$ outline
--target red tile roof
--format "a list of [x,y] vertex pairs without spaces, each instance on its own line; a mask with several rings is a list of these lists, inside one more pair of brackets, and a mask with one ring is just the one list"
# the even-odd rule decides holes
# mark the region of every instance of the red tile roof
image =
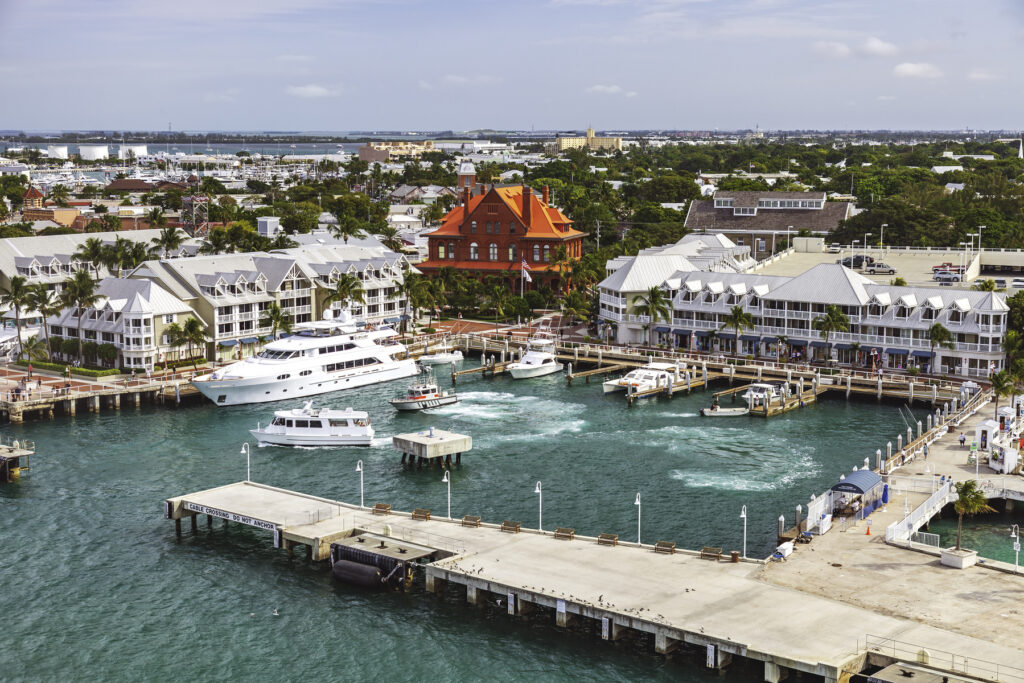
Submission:
[[29,186],[28,190],[27,190],[23,196],[23,198],[27,199],[32,198],[43,198],[45,195],[33,186]]
[[[531,220],[523,239],[561,239],[585,235],[571,227],[572,221],[556,208],[545,205],[532,191],[527,190],[527,195],[530,202],[530,212]],[[508,187],[492,188],[487,192],[471,197],[469,201],[469,213],[472,214],[483,201],[493,193],[523,222],[523,186],[510,186]],[[435,236],[459,235],[459,228],[465,216],[465,206],[455,206],[444,218],[441,227],[428,234]]]

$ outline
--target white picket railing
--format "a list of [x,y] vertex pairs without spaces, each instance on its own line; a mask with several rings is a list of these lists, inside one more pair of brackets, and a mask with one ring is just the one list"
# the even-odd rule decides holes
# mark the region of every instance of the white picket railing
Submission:
[[890,524],[886,529],[885,539],[887,543],[899,542],[910,543],[911,536],[939,510],[948,503],[951,495],[951,482],[947,481],[933,494],[907,516],[904,520]]

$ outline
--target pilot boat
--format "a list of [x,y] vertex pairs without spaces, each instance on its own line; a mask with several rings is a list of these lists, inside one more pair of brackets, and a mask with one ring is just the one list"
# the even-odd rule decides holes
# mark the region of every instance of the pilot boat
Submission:
[[249,432],[262,444],[293,446],[370,446],[374,435],[374,430],[371,426],[368,413],[354,410],[350,407],[343,410],[315,409],[311,400],[300,409],[275,411],[273,421],[265,427],[258,426]]
[[436,383],[428,372],[425,379],[413,383],[408,389],[406,395],[389,401],[398,411],[415,411],[455,404],[460,400],[455,392],[440,391]]

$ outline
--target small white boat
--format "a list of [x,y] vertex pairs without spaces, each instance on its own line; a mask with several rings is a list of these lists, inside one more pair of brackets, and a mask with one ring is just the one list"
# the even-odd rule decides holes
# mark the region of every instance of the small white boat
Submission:
[[603,383],[604,394],[620,391],[642,392],[669,385],[675,381],[677,369],[681,374],[684,368],[668,363],[653,362],[643,367],[631,371],[620,378],[608,380]]
[[458,403],[459,399],[455,392],[441,391],[428,372],[426,379],[410,386],[405,396],[393,399],[389,401],[398,411],[416,411]]
[[519,361],[510,364],[506,367],[514,379],[522,379],[543,376],[560,372],[564,366],[557,360],[555,340],[551,335],[539,333],[527,341],[527,348],[525,353]]
[[766,382],[752,383],[742,396],[747,403],[749,407],[758,407],[775,403],[780,402],[785,394],[785,382],[770,383]]
[[700,409],[700,415],[707,417],[735,417],[749,414],[749,408],[745,407],[737,407],[723,408],[717,405],[714,405],[709,408],[704,408]]
[[418,360],[421,365],[430,365],[445,364],[463,360],[463,355],[460,350],[447,347],[438,347],[431,353],[421,356]]
[[370,446],[374,435],[374,430],[371,426],[368,413],[354,410],[350,407],[344,410],[314,409],[311,400],[300,409],[276,411],[273,421],[265,427],[259,427],[249,432],[262,444],[297,446]]

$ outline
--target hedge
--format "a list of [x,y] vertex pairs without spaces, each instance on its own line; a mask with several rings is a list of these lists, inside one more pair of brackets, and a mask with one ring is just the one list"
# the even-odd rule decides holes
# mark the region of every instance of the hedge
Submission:
[[[73,365],[71,368],[72,375],[76,375],[88,377],[102,377],[122,374],[120,369],[114,368],[102,369],[82,368]],[[40,361],[32,361],[32,365],[34,369],[47,370],[60,373],[62,375],[66,374],[67,364],[63,364]],[[28,363],[21,361],[11,364],[15,367],[27,369]]]

